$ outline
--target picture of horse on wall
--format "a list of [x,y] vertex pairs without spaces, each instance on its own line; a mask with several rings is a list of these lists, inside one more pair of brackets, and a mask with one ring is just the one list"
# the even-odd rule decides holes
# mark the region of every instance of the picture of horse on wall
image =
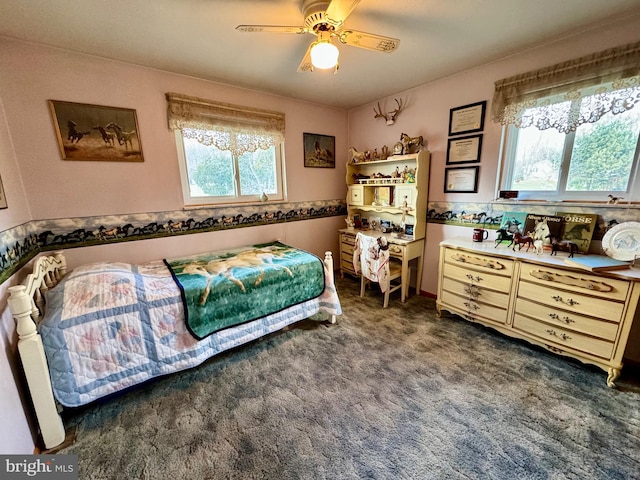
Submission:
[[142,162],[143,158],[135,109],[131,109],[49,100],[49,104],[52,114],[60,151],[63,160],[96,161],[111,161]]
[[308,133],[303,133],[304,157],[304,167],[335,168],[335,137],[332,136]]

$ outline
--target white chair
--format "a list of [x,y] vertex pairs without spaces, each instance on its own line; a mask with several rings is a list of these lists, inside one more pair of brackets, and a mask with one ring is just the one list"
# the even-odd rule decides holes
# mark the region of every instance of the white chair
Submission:
[[[391,283],[389,288],[384,294],[383,308],[387,308],[388,306],[390,294],[403,287],[402,275],[402,264],[399,262],[394,260],[390,260],[389,265],[389,279]],[[367,278],[361,273],[361,286],[360,297],[364,297],[366,285],[374,281]],[[400,279],[399,283],[393,283],[393,281],[399,279]],[[409,270],[409,277],[410,275],[410,268]]]
[[[365,289],[367,284],[373,282],[379,283],[384,294],[384,299],[383,308],[388,308],[389,294],[403,287],[402,268],[402,263],[390,258],[388,249],[381,248],[376,238],[359,233],[356,237],[356,247],[354,250],[354,267],[356,272],[360,273],[361,281],[361,286],[360,297],[364,297]],[[400,278],[399,283],[393,283]],[[408,276],[410,279],[410,269]]]

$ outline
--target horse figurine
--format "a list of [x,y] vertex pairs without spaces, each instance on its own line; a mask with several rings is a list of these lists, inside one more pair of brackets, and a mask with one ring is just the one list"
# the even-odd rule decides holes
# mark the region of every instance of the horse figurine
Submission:
[[543,255],[544,249],[544,244],[543,240],[539,239],[535,239],[537,240],[534,240],[534,249],[536,254],[539,255]]
[[567,249],[569,252],[569,258],[572,258],[577,251],[578,253],[578,247],[576,243],[572,241],[567,240],[563,240],[550,233],[547,237],[550,241],[552,248],[551,255],[557,255],[557,251],[562,247]]
[[406,154],[412,153],[416,153],[421,150],[424,145],[424,140],[422,136],[412,137],[405,133],[401,133],[400,140],[403,146],[403,152]]
[[514,234],[509,233],[506,228],[502,228],[497,230],[497,237],[495,241],[495,248],[504,241],[508,241],[510,242],[508,246],[507,247],[511,246],[512,245],[514,240],[513,235]]
[[534,246],[534,239],[527,235],[523,235],[518,232],[513,232],[513,252],[517,244],[519,251],[521,250],[523,245],[527,245],[527,252],[530,247]]

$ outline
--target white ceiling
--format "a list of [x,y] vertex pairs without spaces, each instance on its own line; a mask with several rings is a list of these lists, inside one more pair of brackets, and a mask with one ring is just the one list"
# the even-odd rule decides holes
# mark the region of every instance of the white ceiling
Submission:
[[304,25],[299,0],[1,0],[0,5],[0,35],[31,41],[127,62],[344,108],[359,106],[549,41],[633,15],[640,15],[640,0],[361,0],[345,23],[347,28],[398,38],[401,44],[395,52],[386,54],[340,44],[340,68],[337,74],[321,71],[297,73],[297,68],[314,36],[310,34],[244,33],[234,29],[238,24]]

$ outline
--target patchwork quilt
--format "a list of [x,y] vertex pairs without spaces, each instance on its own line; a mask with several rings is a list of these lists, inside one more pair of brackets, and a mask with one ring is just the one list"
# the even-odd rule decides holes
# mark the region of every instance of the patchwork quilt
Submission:
[[324,290],[324,275],[323,262],[317,257],[305,251],[277,242],[272,242],[172,260],[165,260],[181,290],[186,309],[185,318],[187,327],[194,337],[201,339],[219,330],[247,322],[319,296]]
[[341,308],[335,287],[328,277],[321,295],[270,315],[216,332],[199,341],[191,335],[185,323],[181,292],[163,260],[141,265],[118,263],[98,263],[76,268],[57,285],[46,293],[46,314],[39,326],[49,366],[54,396],[64,406],[77,407],[155,377],[193,367],[216,354],[278,330],[288,325],[321,312],[339,315]]

